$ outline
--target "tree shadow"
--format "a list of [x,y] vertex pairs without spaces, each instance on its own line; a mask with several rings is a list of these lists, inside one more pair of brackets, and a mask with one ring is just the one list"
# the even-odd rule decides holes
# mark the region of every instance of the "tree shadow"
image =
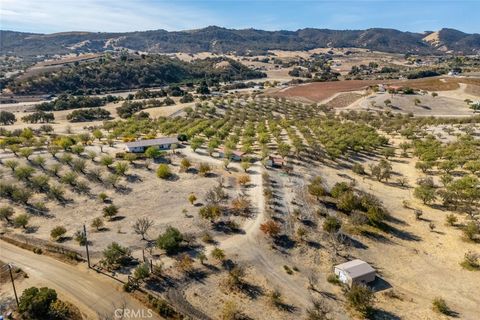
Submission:
[[381,309],[374,309],[372,312],[372,313],[369,318],[369,319],[382,320],[401,320],[402,318],[388,311]]
[[129,174],[124,177],[126,177],[126,181],[130,183],[134,183],[141,182],[143,181],[141,177],[139,175],[135,174]]
[[383,223],[379,225],[379,228],[383,231],[388,233],[402,240],[411,241],[421,241],[421,237],[418,236],[408,231],[402,230],[401,230],[391,225],[384,223]]
[[368,230],[361,230],[360,233],[363,236],[369,239],[380,242],[386,244],[395,244],[395,243],[386,237],[382,235],[377,232],[375,232]]
[[287,235],[283,234],[283,235],[278,236],[273,239],[274,244],[284,249],[291,249],[295,247],[296,242],[293,240]]

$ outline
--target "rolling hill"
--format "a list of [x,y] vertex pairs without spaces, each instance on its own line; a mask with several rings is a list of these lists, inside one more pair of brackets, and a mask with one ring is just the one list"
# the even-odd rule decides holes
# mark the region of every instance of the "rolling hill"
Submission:
[[12,31],[0,31],[0,53],[25,57],[33,57],[39,55],[46,55],[91,52],[99,52],[124,48],[142,52],[157,53],[183,52],[192,53],[206,51],[219,53],[234,52],[241,54],[247,52],[263,52],[270,49],[293,50],[306,50],[321,47],[356,47],[387,52],[406,53],[443,53],[448,52],[468,54],[480,53],[480,34],[469,34],[453,29],[445,29],[435,32],[416,33],[399,31],[392,29],[375,28],[364,30],[336,30],[307,28],[294,31],[268,31],[252,29],[235,30],[214,26],[210,26],[202,29],[170,32],[163,30],[115,33],[69,32],[50,34],[25,33]]

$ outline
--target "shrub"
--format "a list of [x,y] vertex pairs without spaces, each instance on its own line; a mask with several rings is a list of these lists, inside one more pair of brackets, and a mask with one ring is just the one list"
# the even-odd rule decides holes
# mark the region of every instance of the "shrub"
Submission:
[[433,300],[432,305],[432,307],[434,311],[447,315],[450,313],[450,310],[444,299],[437,297]]
[[54,228],[53,228],[50,233],[51,238],[55,240],[55,241],[59,241],[65,234],[66,232],[66,228],[62,226],[58,226]]
[[373,292],[367,287],[363,285],[353,285],[350,289],[346,294],[347,304],[352,308],[360,313],[365,316],[370,315],[373,309],[374,297]]
[[204,219],[209,220],[213,222],[220,217],[221,213],[220,208],[218,205],[211,204],[213,205],[207,205],[200,208],[199,212],[199,216]]
[[169,226],[164,233],[159,236],[156,241],[156,245],[161,249],[163,249],[168,253],[166,254],[171,254],[176,253],[179,249],[181,244],[184,239],[184,238],[181,232],[177,229]]
[[281,230],[280,225],[273,220],[270,220],[260,225],[260,230],[271,237],[275,237],[279,234]]
[[337,275],[333,274],[329,274],[327,277],[327,281],[332,284],[336,285],[340,285],[341,283]]
[[127,248],[122,246],[115,242],[112,242],[103,252],[103,258],[102,262],[106,265],[110,267],[115,267],[118,265],[123,265],[130,261],[130,250]]
[[290,275],[294,273],[293,272],[291,268],[289,266],[285,265],[283,267],[286,273]]
[[318,199],[323,196],[324,196],[326,192],[322,184],[322,180],[321,177],[315,177],[310,183],[307,188],[308,188],[309,195],[310,194]]
[[471,221],[464,227],[463,232],[464,234],[467,239],[472,241],[476,239],[474,238],[480,233],[480,229],[477,223],[473,221]]
[[134,270],[134,274],[133,275],[136,280],[142,280],[148,278],[150,274],[150,270],[148,264],[146,263],[144,263],[140,265]]
[[238,182],[241,186],[245,187],[248,183],[250,183],[251,180],[249,176],[245,174],[246,175],[242,175],[238,177]]
[[216,247],[210,252],[211,257],[219,261],[223,261],[224,260],[226,256],[223,250],[217,247]]
[[194,204],[197,199],[197,196],[196,198],[195,193],[194,195],[193,193],[189,195],[188,200],[193,206]]
[[87,238],[85,234],[82,230],[77,230],[74,235],[74,239],[82,246],[86,244]]
[[167,179],[171,176],[171,172],[169,166],[166,164],[160,164],[158,168],[157,169],[156,173],[157,177],[163,179]]
[[446,224],[452,226],[454,226],[457,222],[458,220],[456,216],[452,213],[453,214],[448,214],[446,217]]
[[330,192],[331,196],[335,198],[339,198],[341,196],[345,193],[351,191],[352,188],[345,182],[337,182],[333,187]]
[[100,201],[105,202],[106,202],[107,198],[108,200],[108,195],[106,193],[102,192],[100,193],[99,193],[98,197]]
[[341,227],[341,221],[337,218],[333,216],[328,216],[323,223],[322,227],[324,231],[329,232],[327,233],[333,234],[337,232]]
[[211,168],[209,164],[207,163],[201,163],[199,166],[198,170],[201,175],[206,176],[211,170]]
[[467,251],[469,252],[465,253],[463,263],[462,261],[461,266],[468,270],[473,271],[475,271],[480,270],[480,255],[475,253],[471,251]]
[[365,175],[365,170],[363,166],[364,165],[358,164],[360,163],[355,163],[352,168],[352,171],[357,174],[360,175]]

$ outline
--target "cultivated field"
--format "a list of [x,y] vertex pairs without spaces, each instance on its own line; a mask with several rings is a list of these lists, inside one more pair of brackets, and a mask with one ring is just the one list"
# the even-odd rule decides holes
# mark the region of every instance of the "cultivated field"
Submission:
[[[7,235],[21,234],[84,252],[81,229],[86,224],[92,261],[124,280],[135,274],[145,258],[152,266],[152,272],[137,283],[145,289],[160,295],[190,317],[221,319],[230,312],[254,319],[300,319],[313,312],[327,315],[333,319],[361,318],[368,312],[378,318],[431,319],[443,317],[431,308],[434,298],[444,298],[452,314],[463,319],[476,319],[480,301],[474,293],[480,285],[475,259],[465,260],[478,252],[479,148],[475,138],[478,122],[464,101],[439,94],[373,94],[362,98],[356,91],[338,95],[329,102],[335,111],[319,105],[245,94],[208,98],[189,113],[177,113],[179,106],[145,109],[154,119],[131,119],[81,124],[67,132],[56,125],[51,133],[34,130],[11,130],[37,126],[20,123],[2,128],[0,204],[13,209],[10,215],[5,211],[1,226]],[[376,269],[378,278],[371,286],[375,299],[366,311],[353,304],[344,293],[349,291],[332,274],[333,266],[355,258],[364,259]],[[188,141],[162,154],[146,153],[145,157],[121,159],[126,141],[150,137],[187,135]],[[368,81],[315,83],[286,90],[306,95],[308,87],[318,89],[308,94],[309,99],[323,100],[339,92],[355,91],[369,85]],[[216,148],[223,146],[229,151],[244,152],[243,161],[226,161],[217,157]],[[121,258],[112,261],[106,249],[114,242],[127,249]],[[270,168],[265,161],[271,155],[287,161],[282,168]],[[140,221],[151,221],[150,225],[142,235],[135,226]],[[51,230],[63,226],[66,230],[57,237]],[[182,236],[178,239],[168,234],[174,227]],[[437,118],[408,116],[412,114],[443,116]],[[58,112],[58,123],[65,123]]]

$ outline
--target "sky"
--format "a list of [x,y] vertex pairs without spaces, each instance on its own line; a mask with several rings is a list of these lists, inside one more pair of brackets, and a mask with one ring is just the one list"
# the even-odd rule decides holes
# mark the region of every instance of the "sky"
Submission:
[[335,0],[259,0],[255,1],[245,0],[174,0],[170,1],[152,0],[0,0],[0,29],[28,32],[49,33],[68,31],[119,32],[164,29],[169,31],[195,29],[213,25],[236,29],[251,28],[270,30],[295,30],[303,28],[354,29],[365,29],[375,27],[391,28],[412,32],[435,31],[445,27],[453,28],[470,33],[480,33],[480,0]]

